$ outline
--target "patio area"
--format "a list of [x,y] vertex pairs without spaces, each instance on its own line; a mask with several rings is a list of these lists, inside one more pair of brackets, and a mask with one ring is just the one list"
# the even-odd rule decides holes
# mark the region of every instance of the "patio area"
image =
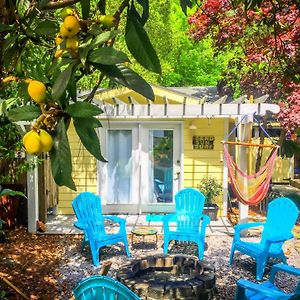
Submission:
[[[46,224],[46,234],[82,234],[82,232],[73,226],[74,222],[76,221],[76,217],[73,215],[49,215]],[[158,221],[146,221],[146,214],[136,215],[131,215],[128,214],[124,215],[115,215],[126,220],[126,230],[129,234],[134,227],[143,226],[148,226],[156,228],[159,234],[163,234],[163,227],[162,222]],[[234,231],[232,225],[229,220],[225,217],[218,217],[218,221],[211,221],[209,225],[207,226],[206,235],[210,236],[213,235],[219,236],[226,235],[232,235]]]

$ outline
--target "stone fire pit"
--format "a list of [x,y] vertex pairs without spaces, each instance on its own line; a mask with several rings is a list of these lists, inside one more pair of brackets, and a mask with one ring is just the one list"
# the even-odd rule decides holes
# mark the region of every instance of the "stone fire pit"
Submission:
[[119,269],[117,273],[117,279],[137,294],[143,299],[151,300],[166,299],[185,299],[192,300],[199,299],[204,300],[213,298],[215,291],[215,271],[213,265],[204,261],[199,261],[197,257],[185,255],[160,255],[150,256],[135,260]]

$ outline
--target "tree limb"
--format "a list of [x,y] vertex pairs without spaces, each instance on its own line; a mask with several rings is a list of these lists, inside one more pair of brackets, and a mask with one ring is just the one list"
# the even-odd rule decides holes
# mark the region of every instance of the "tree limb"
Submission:
[[57,1],[50,1],[45,5],[41,7],[38,6],[38,9],[43,10],[51,10],[65,7],[70,6],[79,2],[81,1],[79,0],[59,0]]

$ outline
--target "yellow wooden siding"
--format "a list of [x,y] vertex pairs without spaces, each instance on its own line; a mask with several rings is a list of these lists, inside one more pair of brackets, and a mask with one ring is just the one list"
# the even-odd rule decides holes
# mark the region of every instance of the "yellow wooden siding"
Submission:
[[[222,185],[223,177],[222,147],[221,142],[224,138],[224,125],[227,121],[222,118],[202,119],[193,119],[193,123],[198,128],[193,130],[189,129],[190,124],[192,120],[185,120],[184,125],[184,187],[190,187],[197,188],[197,186],[203,178],[210,178],[208,177],[216,178]],[[193,149],[193,136],[213,136],[215,137],[213,150],[207,150]],[[222,211],[222,194],[216,200],[220,207],[219,215]]]
[[73,171],[72,175],[77,189],[77,191],[73,191],[66,187],[60,187],[59,189],[57,213],[60,214],[74,214],[71,203],[73,199],[81,192],[89,191],[90,192],[97,193],[97,173],[96,160],[83,146],[78,137],[72,124],[71,123],[68,132],[68,136],[70,144],[72,155],[72,163]]

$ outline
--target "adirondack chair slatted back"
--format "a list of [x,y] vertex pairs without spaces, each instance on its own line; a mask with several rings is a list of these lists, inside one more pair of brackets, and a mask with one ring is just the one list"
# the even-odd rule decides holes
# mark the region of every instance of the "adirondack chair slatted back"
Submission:
[[75,297],[75,300],[96,300],[94,299],[101,300],[140,300],[140,298],[125,286],[119,282],[111,278],[104,276],[99,275],[95,275],[82,280],[73,290],[73,293]]
[[88,192],[84,192],[82,193],[81,193],[73,200],[72,205],[78,221],[82,221],[93,216],[97,216],[102,215],[101,198],[98,196],[92,193]]
[[199,230],[199,224],[200,220],[199,216],[202,215],[204,204],[205,199],[204,195],[200,192],[191,188],[187,188],[182,190],[175,195],[175,200],[177,220],[177,230],[182,231],[191,232]]
[[[104,223],[104,219],[102,216],[98,216],[97,219],[93,218],[93,217],[85,219],[85,223],[87,228],[86,230],[88,238],[91,244],[96,242],[96,240],[100,240],[104,238],[106,234],[105,229]],[[89,245],[92,247],[93,247],[93,245]]]
[[[279,197],[268,204],[267,218],[262,235],[262,242],[264,243],[268,237],[276,235],[277,236],[288,236],[291,232],[296,222],[299,212],[296,206],[293,201],[288,198],[284,197]],[[278,243],[271,246],[273,250],[280,251],[284,242]]]
[[188,214],[201,215],[203,211],[204,203],[205,199],[204,195],[200,192],[192,188],[185,188],[177,193],[175,196],[176,214]]

